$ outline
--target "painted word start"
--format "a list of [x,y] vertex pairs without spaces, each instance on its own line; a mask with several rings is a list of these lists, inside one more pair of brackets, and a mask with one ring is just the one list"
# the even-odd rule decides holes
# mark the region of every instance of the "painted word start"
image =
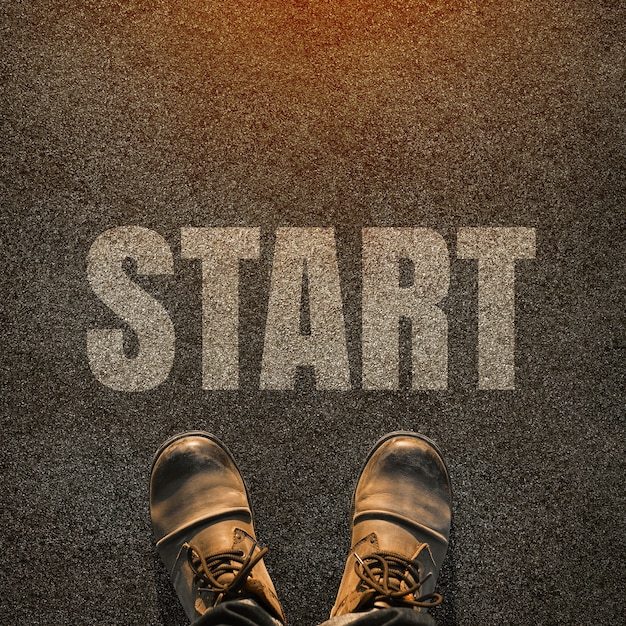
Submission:
[[[450,277],[449,251],[441,234],[427,228],[379,227],[362,230],[362,390],[393,390],[399,387],[399,320],[411,320],[411,389],[447,389],[448,349],[448,325],[445,313],[437,306],[448,292]],[[350,390],[351,383],[334,228],[282,228],[276,231],[260,376],[261,390],[293,390],[298,366],[313,368],[316,388],[326,390]],[[128,258],[135,260],[138,275],[163,275],[174,274],[172,249],[160,234],[144,227],[122,226],[101,233],[88,251],[87,278],[96,296],[133,330],[139,343],[139,353],[131,358],[125,352],[122,329],[100,328],[87,330],[87,355],[93,375],[106,386],[121,391],[146,391],[166,381],[174,362],[175,334],[173,322],[162,304],[133,281],[123,266]],[[202,261],[202,387],[207,390],[233,390],[239,387],[239,261],[259,258],[261,242],[260,227],[201,228],[181,228],[181,257]],[[503,228],[482,227],[457,229],[457,258],[478,260],[478,384],[481,389],[514,389],[514,280],[515,260],[535,258],[535,229],[519,227]],[[301,326],[302,289],[308,290],[308,325],[305,333]],[[402,279],[401,264],[408,262],[412,269],[409,280]]]

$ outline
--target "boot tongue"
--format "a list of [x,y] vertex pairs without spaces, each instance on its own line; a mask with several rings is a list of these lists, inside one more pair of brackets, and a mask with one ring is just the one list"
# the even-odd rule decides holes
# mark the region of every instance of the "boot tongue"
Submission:
[[[220,525],[216,525],[198,534],[193,540],[193,549],[198,551],[200,557],[206,559],[216,555],[221,555],[219,559],[213,562],[213,568],[211,573],[218,585],[226,587],[230,586],[236,578],[242,566],[242,559],[255,552],[256,540],[245,531],[239,528],[233,528],[231,523],[225,523],[220,529]],[[229,555],[233,557],[229,561]]]
[[[359,539],[354,546],[354,552],[364,559],[371,554],[396,553],[401,545],[403,555],[413,561],[419,570],[422,586],[419,593],[426,595],[434,592],[436,578],[439,570],[439,563],[435,560],[441,551],[445,552],[445,546],[439,546],[429,538],[419,536],[411,529],[404,528],[397,524],[379,520],[375,522],[363,521],[358,525]],[[399,590],[403,589],[406,583],[401,583],[392,569],[389,579],[392,586],[397,582]],[[398,570],[398,574],[408,572]]]
[[[223,600],[220,596],[220,588],[228,590],[249,555],[256,558],[261,550],[254,537],[252,526],[244,521],[234,526],[232,519],[223,522],[215,523],[193,534],[188,534],[176,557],[172,557],[174,564],[170,574],[176,591],[188,617],[192,622]],[[246,579],[236,583],[242,598],[253,598],[261,603],[284,624],[285,617],[262,559],[254,564]],[[212,589],[211,584],[204,583],[201,569],[209,568],[218,588]],[[211,564],[210,569],[207,564],[207,558]],[[161,549],[166,549],[170,546],[164,545]]]
[[243,529],[238,527],[233,528],[233,522],[228,520],[221,523],[214,524],[196,534],[189,542],[200,551],[203,555],[211,555],[219,553],[234,552],[243,552],[247,554],[253,547],[255,543],[254,538]]
[[231,571],[227,571],[229,572],[224,572],[220,574],[216,577],[216,581],[221,585],[227,586],[231,584],[235,578],[235,574]]
[[[383,533],[383,542],[379,542],[379,535],[375,532],[370,532],[354,545],[353,552],[356,568],[362,567],[360,575],[366,576],[364,580],[356,581],[356,590],[345,599],[345,611],[361,611],[371,607],[388,608],[404,601],[410,607],[420,597],[426,596],[434,590],[434,584],[432,572],[436,567],[428,544],[420,542],[408,533],[396,530],[404,536],[395,536],[392,542]],[[406,549],[405,555],[395,554],[392,549],[398,545],[403,545]],[[388,590],[394,596],[382,597],[376,587]],[[368,578],[373,584],[367,583]]]

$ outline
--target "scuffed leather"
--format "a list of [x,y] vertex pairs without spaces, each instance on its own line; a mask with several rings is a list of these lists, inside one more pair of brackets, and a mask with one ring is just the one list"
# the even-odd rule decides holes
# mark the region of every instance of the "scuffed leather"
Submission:
[[[157,453],[152,470],[150,492],[150,509],[158,551],[170,574],[175,589],[188,617],[192,621],[214,606],[215,594],[198,590],[194,580],[194,573],[187,560],[188,544],[192,544],[205,554],[236,550],[249,553],[256,541],[251,510],[245,484],[232,456],[224,445],[210,434],[196,432],[173,439]],[[243,592],[253,598],[284,623],[285,617],[274,586],[262,559],[253,568],[243,588]]]
[[445,463],[435,446],[428,440],[414,433],[393,433],[380,441],[371,452],[358,480],[353,499],[351,547],[335,604],[331,613],[332,617],[370,608],[374,594],[360,579],[355,571],[356,554],[362,559],[373,553],[391,552],[413,559],[417,555],[422,586],[419,595],[424,596],[433,592],[443,559],[447,550],[451,519],[451,486]]

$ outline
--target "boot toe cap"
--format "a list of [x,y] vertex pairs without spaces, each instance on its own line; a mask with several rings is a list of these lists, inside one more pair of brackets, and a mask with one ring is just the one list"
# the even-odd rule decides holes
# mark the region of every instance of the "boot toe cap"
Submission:
[[357,485],[354,498],[354,521],[378,517],[396,521],[400,524],[423,530],[426,534],[423,541],[429,540],[428,533],[447,543],[451,520],[451,487],[448,472],[442,457],[434,444],[422,436],[412,433],[394,433],[379,443],[370,454]]
[[153,464],[150,486],[150,507],[155,536],[158,542],[170,535],[197,523],[232,513],[251,515],[245,485],[232,457],[224,445],[211,435],[197,432],[175,437],[164,445],[157,454]]

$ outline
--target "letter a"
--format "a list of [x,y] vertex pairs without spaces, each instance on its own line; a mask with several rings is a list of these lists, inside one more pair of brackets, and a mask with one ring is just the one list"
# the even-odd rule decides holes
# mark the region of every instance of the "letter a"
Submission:
[[[262,389],[293,389],[295,381],[295,367],[312,365],[315,371],[316,385],[319,389],[346,390],[350,388],[350,382],[344,321],[334,236],[334,230],[330,228],[281,228],[277,230],[260,383]],[[309,293],[310,333],[304,334],[301,328],[301,305],[305,267],[307,273]]]

